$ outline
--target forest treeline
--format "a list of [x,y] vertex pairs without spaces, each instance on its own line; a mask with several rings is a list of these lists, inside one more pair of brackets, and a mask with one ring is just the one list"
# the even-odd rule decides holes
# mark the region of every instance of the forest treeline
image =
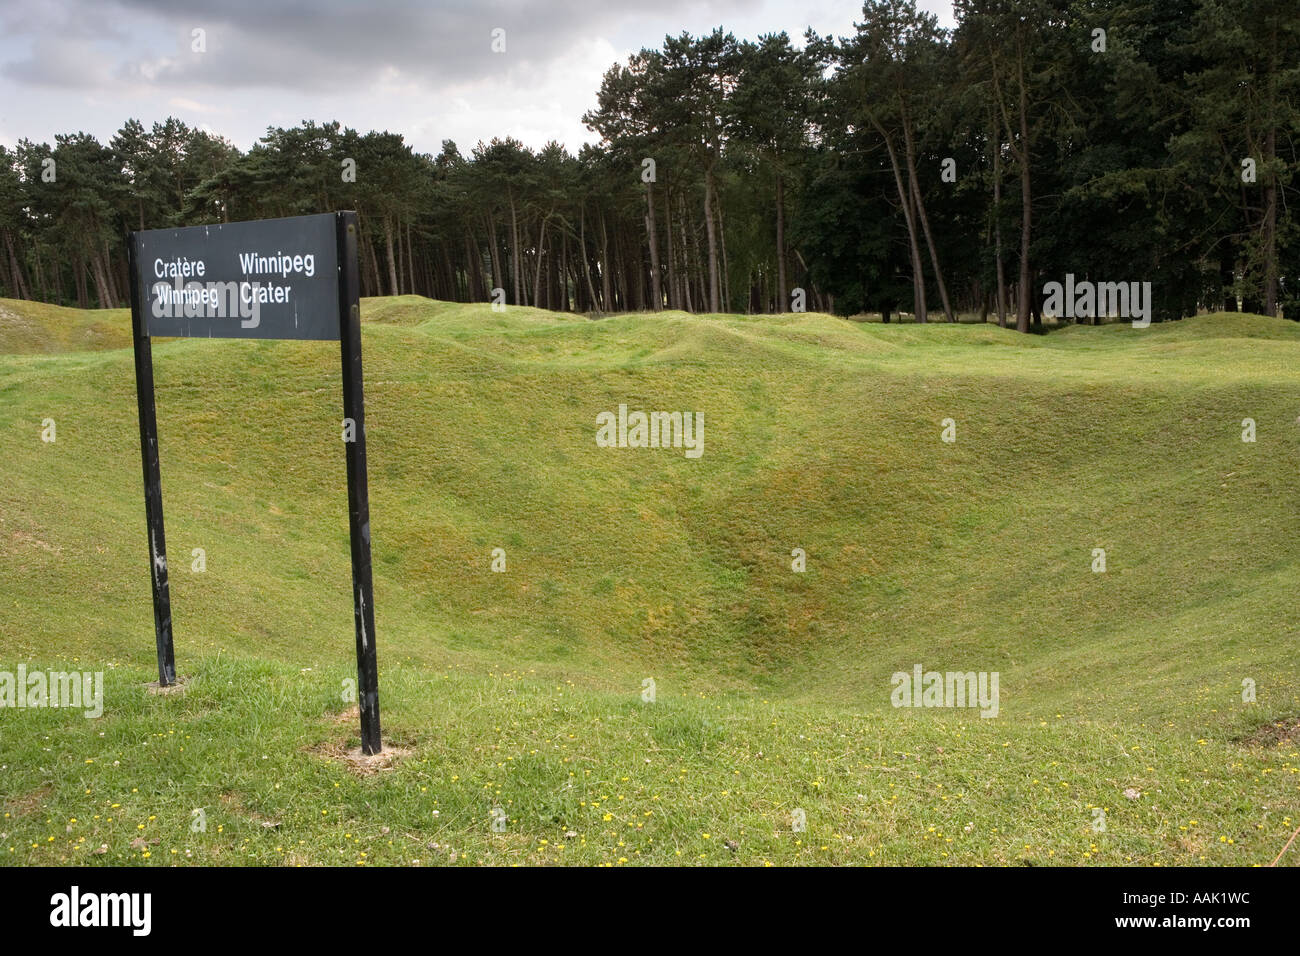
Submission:
[[1293,0],[956,0],[956,29],[943,30],[909,0],[870,0],[850,37],[772,35],[740,41],[724,30],[673,37],[610,68],[584,121],[600,140],[572,154],[555,142],[535,152],[508,136],[481,142],[466,155],[449,140],[437,155],[419,154],[396,132],[359,132],[334,122],[272,129],[248,151],[173,118],[146,126],[130,119],[107,144],[81,132],[0,149],[0,295],[91,307],[124,305],[128,295],[125,237],[130,230],[356,209],[360,215],[363,292],[367,295],[414,293],[446,300],[505,302],[589,313],[647,310],[770,312],[799,308],[952,320],[963,311],[1027,331],[1041,318],[1042,285],[1070,274],[1083,281],[1151,281],[1157,321],[1206,309],[1237,309],[1300,318],[1300,183],[1300,16]]

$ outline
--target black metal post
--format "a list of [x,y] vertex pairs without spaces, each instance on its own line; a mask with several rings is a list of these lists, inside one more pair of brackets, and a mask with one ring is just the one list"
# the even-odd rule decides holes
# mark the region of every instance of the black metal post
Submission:
[[137,239],[132,233],[128,238],[129,277],[138,410],[147,525],[148,529],[155,631],[160,686],[170,686],[176,682],[172,626],[164,529],[151,345],[137,269]]
[[358,218],[356,212],[336,213],[344,417],[352,422],[351,439],[345,443],[346,457],[358,675],[358,688],[362,749],[365,754],[378,754],[382,749],[378,695],[377,657],[374,628],[373,595],[365,435],[359,297],[358,244]]

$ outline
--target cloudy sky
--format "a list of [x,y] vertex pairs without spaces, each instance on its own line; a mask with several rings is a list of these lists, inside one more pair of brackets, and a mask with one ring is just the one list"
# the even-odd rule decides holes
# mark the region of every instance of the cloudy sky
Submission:
[[[11,146],[21,138],[52,142],[55,133],[83,130],[107,141],[129,116],[150,124],[169,115],[214,130],[246,149],[269,127],[335,119],[355,128],[400,131],[419,151],[437,152],[443,139],[454,139],[465,153],[480,139],[511,135],[536,148],[555,138],[573,150],[595,137],[580,123],[607,68],[644,46],[658,46],[666,33],[704,33],[719,25],[746,39],[785,29],[797,41],[809,25],[822,34],[847,35],[862,7],[859,0],[424,0],[56,0],[5,0],[0,5],[0,143]],[[949,0],[920,0],[946,26],[953,25]],[[504,30],[505,52],[492,52],[493,30]],[[200,30],[207,50],[195,53],[195,30]]]

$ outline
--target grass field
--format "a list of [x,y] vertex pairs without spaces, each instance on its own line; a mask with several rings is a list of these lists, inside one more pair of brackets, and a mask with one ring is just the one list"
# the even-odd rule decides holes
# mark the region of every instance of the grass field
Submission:
[[[388,769],[363,774],[340,756],[359,736],[343,683],[355,674],[337,347],[324,343],[156,340],[154,358],[178,671],[189,679],[182,695],[149,694],[156,673],[128,315],[0,301],[0,669],[104,671],[104,716],[63,709],[0,709],[0,860],[13,864],[714,864],[1267,865],[1300,823],[1300,324],[1246,315],[1209,315],[1138,331],[1120,324],[1026,336],[989,325],[861,325],[824,315],[584,317],[401,297],[363,302],[376,613],[385,739],[402,749]],[[596,415],[619,407],[703,413],[705,453],[596,446]],[[891,673],[925,670],[998,672],[1000,710],[891,707]],[[1242,442],[1244,418],[1256,421],[1257,441]],[[792,550],[806,551],[806,572],[792,571]]]

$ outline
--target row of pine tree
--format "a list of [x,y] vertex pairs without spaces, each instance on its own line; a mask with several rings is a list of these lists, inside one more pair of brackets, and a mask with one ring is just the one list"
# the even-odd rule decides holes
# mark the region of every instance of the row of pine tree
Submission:
[[436,156],[418,153],[396,132],[358,132],[334,122],[271,129],[248,151],[173,118],[147,127],[131,119],[105,144],[82,132],[0,149],[0,295],[90,307],[123,306],[128,295],[125,237],[132,230],[356,209],[361,217],[363,290],[366,295],[415,294],[456,301],[490,300],[589,313],[669,309],[763,313],[799,309],[953,320],[962,312],[1028,331],[1041,321],[1042,285],[1071,273],[1082,281],[1151,281],[1160,321],[1220,308],[1300,318],[1300,16],[1293,0],[956,0],[956,29],[943,30],[910,0],[869,0],[849,37],[771,35],[740,41],[724,30],[671,37],[609,69],[584,122],[600,139],[573,154],[554,142],[535,152],[509,136],[490,136],[465,155],[448,140]]

